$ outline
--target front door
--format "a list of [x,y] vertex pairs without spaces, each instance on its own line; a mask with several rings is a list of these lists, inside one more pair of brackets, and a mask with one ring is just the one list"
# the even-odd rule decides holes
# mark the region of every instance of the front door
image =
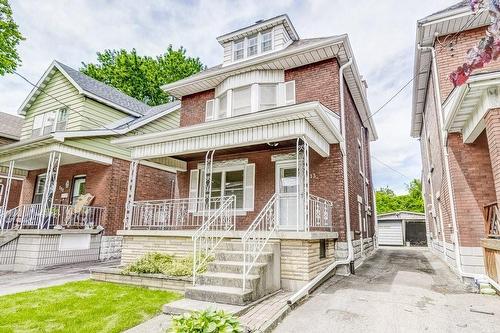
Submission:
[[284,230],[297,230],[297,228],[302,229],[302,225],[298,226],[297,223],[298,208],[297,201],[297,190],[298,188],[296,162],[289,162],[287,163],[277,163],[276,170],[276,192],[278,193],[279,207],[278,217],[279,229]]

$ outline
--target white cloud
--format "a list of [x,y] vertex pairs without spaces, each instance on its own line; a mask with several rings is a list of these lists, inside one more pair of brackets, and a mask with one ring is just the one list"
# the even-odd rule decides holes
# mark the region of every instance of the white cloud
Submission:
[[[184,46],[190,55],[198,56],[206,64],[210,66],[221,62],[222,50],[215,38],[222,34],[252,23],[259,19],[269,17],[288,12],[301,38],[315,37],[348,33],[353,46],[358,66],[368,82],[370,104],[373,112],[398,90],[412,75],[412,70],[416,20],[456,2],[457,0],[387,1],[340,1],[322,0],[300,1],[287,0],[269,1],[214,1],[207,0],[193,1],[141,1],[133,0],[115,1],[53,0],[49,1],[21,0],[12,2],[14,16],[27,40],[19,48],[24,65],[18,70],[32,80],[37,80],[54,58],[78,69],[81,62],[91,62],[95,60],[95,52],[106,49],[135,48],[142,54],[157,55],[164,51],[170,43],[175,47]],[[411,85],[374,118],[380,139],[372,145],[372,154],[411,178],[420,177],[420,154],[417,142],[409,137],[411,105]],[[0,78],[0,110],[14,114],[31,88],[17,77],[12,75]],[[408,180],[373,160],[375,187],[388,185],[401,192]]]

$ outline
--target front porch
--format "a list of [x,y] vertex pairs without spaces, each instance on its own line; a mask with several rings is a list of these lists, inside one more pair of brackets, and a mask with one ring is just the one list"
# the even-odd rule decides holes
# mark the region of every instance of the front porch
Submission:
[[[112,164],[112,159],[108,157],[54,143],[35,147],[29,144],[2,151],[1,164],[7,165],[7,183],[5,188],[0,217],[0,230],[4,232],[23,229],[95,229],[101,226],[106,214],[106,208],[102,199],[98,198],[97,190],[89,194],[88,187],[89,182],[93,191],[96,187],[92,185],[104,182],[105,170]],[[26,175],[23,184],[22,196],[19,205],[8,210],[6,202],[15,170],[22,170]]]

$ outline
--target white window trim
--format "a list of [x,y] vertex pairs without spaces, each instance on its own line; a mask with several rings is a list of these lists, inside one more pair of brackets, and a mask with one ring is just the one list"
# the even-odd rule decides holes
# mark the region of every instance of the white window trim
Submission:
[[[248,45],[248,35],[243,38],[243,58],[241,59],[235,59],[235,52],[236,50],[235,45],[241,41],[242,39],[238,39],[232,42],[231,47],[231,59],[232,63],[236,63],[257,57],[263,55],[271,53],[275,50],[275,42],[276,44],[275,35],[275,29],[274,27],[269,30],[266,30],[257,32],[257,54],[250,56],[247,55]],[[272,46],[270,50],[263,52],[261,51],[262,33],[269,31],[271,34],[271,40]],[[250,37],[254,36],[256,34],[252,34]]]
[[[31,136],[34,137],[39,137],[45,135],[44,130],[46,126],[47,121],[49,113],[54,113],[55,115],[53,124],[50,133],[56,132],[57,131],[57,127],[59,123],[63,123],[58,121],[59,117],[59,115],[62,111],[66,111],[66,118],[63,122],[66,124],[64,130],[66,129],[67,124],[69,115],[68,113],[68,109],[64,107],[56,110],[47,111],[42,113],[36,114],[33,117],[33,122],[31,128]],[[40,129],[40,134],[36,136],[33,136],[34,129],[35,123],[35,118],[41,116],[43,117]]]
[[358,156],[359,172],[360,174],[363,178],[364,180],[363,165],[363,158],[362,145],[359,139],[357,140],[358,146]]
[[[213,166],[212,173],[216,173],[220,172],[222,173],[221,182],[221,196],[224,196],[225,176],[226,172],[235,171],[243,171],[243,206],[245,202],[245,191],[244,187],[246,174],[245,175],[245,170],[246,162],[245,164],[233,165],[229,165],[214,167]],[[202,179],[203,169],[204,171],[203,165],[205,164],[199,163],[198,168],[200,175],[198,178],[198,191],[200,194],[200,185],[201,187],[200,180]],[[244,207],[240,208],[236,208],[235,211],[237,216],[246,216],[248,211]],[[254,198],[255,196],[255,187],[254,189]]]

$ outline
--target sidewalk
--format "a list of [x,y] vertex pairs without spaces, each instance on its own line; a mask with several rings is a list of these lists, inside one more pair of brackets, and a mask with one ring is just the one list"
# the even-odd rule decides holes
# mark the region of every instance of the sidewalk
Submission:
[[41,288],[59,285],[69,282],[83,280],[90,278],[89,268],[97,266],[115,266],[119,263],[116,261],[108,261],[106,262],[91,262],[67,265],[44,269],[42,270],[22,272],[0,272],[0,296],[38,289]]

